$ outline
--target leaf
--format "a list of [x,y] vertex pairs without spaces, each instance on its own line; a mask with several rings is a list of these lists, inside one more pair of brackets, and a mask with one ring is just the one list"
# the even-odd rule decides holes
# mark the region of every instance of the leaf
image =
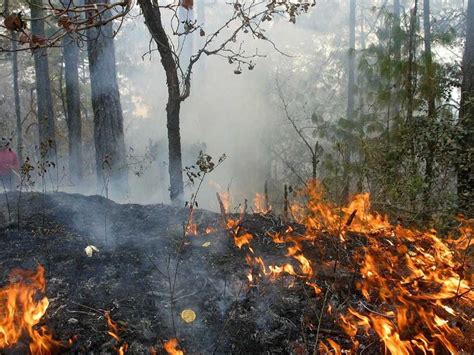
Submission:
[[200,32],[200,36],[203,37],[205,36],[205,32],[201,27]]
[[88,245],[84,250],[86,254],[88,257],[92,257],[94,253],[98,253],[99,251],[99,249],[93,245]]
[[8,30],[13,31],[19,31],[25,28],[26,28],[26,24],[22,19],[21,13],[16,14],[14,13],[5,18],[4,23],[4,25]]
[[29,36],[25,33],[21,33],[19,37],[19,40],[20,44],[25,45],[23,44],[27,44],[31,41],[30,40]]
[[186,9],[189,10],[193,8],[193,0],[181,0],[180,3],[181,6]]
[[40,36],[33,34],[30,41],[30,46],[31,48],[35,48],[39,47],[47,42],[46,39]]

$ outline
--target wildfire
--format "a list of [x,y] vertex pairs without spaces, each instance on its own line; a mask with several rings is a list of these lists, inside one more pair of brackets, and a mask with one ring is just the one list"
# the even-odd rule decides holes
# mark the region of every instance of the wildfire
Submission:
[[44,267],[40,265],[35,271],[16,269],[12,270],[9,276],[9,282],[4,288],[0,289],[0,350],[14,347],[22,339],[28,338],[30,354],[48,354],[66,348],[68,345],[54,339],[46,326],[37,327],[42,318],[45,314],[49,304],[48,298],[44,296],[38,299],[38,294],[44,294],[46,286],[44,274]]
[[[359,348],[358,335],[369,335],[370,329],[379,337],[388,352],[395,354],[433,353],[441,351],[457,354],[464,335],[458,324],[472,324],[472,318],[469,314],[474,300],[472,274],[467,275],[468,263],[466,259],[473,234],[473,221],[462,221],[457,237],[442,238],[435,230],[421,231],[391,224],[386,216],[370,211],[370,197],[367,193],[354,196],[347,206],[340,208],[324,199],[322,190],[317,182],[310,182],[304,190],[299,191],[298,199],[289,205],[296,222],[304,226],[305,234],[296,234],[291,226],[283,232],[269,234],[275,244],[284,244],[287,248],[286,256],[295,262],[278,265],[267,265],[262,257],[255,254],[251,245],[254,236],[247,231],[241,232],[240,220],[227,220],[227,226],[234,238],[235,245],[239,248],[247,246],[246,262],[254,269],[258,267],[259,273],[250,272],[247,276],[249,282],[255,282],[255,276],[264,276],[273,280],[284,274],[305,279],[308,286],[312,287],[316,295],[321,295],[321,288],[316,284],[317,276],[314,271],[314,264],[327,265],[329,260],[312,260],[304,255],[309,245],[315,245],[319,236],[333,234],[342,249],[353,234],[365,237],[365,242],[358,247],[352,247],[353,271],[357,276],[357,288],[370,307],[363,304],[356,308],[349,307],[339,314],[339,325],[353,341],[352,352]],[[319,349],[324,353],[332,352],[341,353],[342,347],[333,340],[319,341]],[[262,201],[260,194],[255,201]]]

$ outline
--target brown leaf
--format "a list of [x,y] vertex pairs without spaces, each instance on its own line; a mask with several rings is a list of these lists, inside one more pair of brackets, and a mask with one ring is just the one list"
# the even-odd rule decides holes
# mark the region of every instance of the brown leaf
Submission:
[[58,21],[58,25],[62,27],[68,32],[74,32],[76,29],[76,25],[72,22],[70,17],[66,15],[63,15],[59,17]]
[[189,10],[193,8],[193,0],[181,0],[180,3],[180,5],[184,8]]
[[23,21],[20,13],[18,14],[13,13],[5,18],[4,23],[4,25],[8,30],[13,31],[19,31],[24,28],[26,28],[26,23],[24,22]]
[[30,46],[31,48],[35,48],[40,46],[46,44],[47,40],[44,38],[40,36],[33,34],[30,41]]
[[203,37],[205,36],[205,32],[201,27],[200,32],[200,36]]
[[29,36],[25,33],[23,33],[25,32],[21,33],[19,37],[19,41],[22,45],[26,44],[30,42],[30,40]]

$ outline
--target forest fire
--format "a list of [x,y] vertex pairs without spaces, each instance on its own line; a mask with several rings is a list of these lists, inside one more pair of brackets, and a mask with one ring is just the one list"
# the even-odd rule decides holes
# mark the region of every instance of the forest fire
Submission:
[[6,349],[15,347],[19,342],[27,342],[31,354],[50,354],[61,349],[68,347],[68,345],[54,339],[48,329],[44,326],[37,327],[45,314],[49,304],[48,298],[40,295],[44,293],[46,285],[44,274],[45,270],[43,266],[38,266],[37,271],[32,271],[17,269],[12,270],[9,276],[9,283],[0,290],[0,349]]
[[[251,216],[266,219],[279,217],[259,214],[226,214],[221,216],[225,221],[220,229],[194,223],[196,234],[187,234],[191,241],[198,235],[214,238],[226,231],[237,254],[244,256],[249,270],[240,269],[249,290],[261,287],[265,279],[289,292],[303,288],[312,292],[312,302],[322,305],[325,315],[338,330],[331,330],[339,336],[316,336],[315,348],[318,353],[338,353],[362,351],[372,344],[382,343],[386,352],[395,354],[436,353],[457,353],[474,349],[471,339],[473,333],[472,308],[474,297],[472,293],[472,275],[468,250],[471,246],[473,220],[459,219],[459,228],[444,238],[434,230],[423,231],[389,223],[388,217],[370,211],[369,194],[356,195],[345,207],[339,207],[325,200],[319,184],[311,181],[305,189],[297,192],[290,206],[294,222],[284,222],[275,230],[268,230],[263,236],[246,223]],[[34,354],[47,354],[68,346],[55,340],[45,327],[36,328],[48,306],[48,298],[37,298],[45,289],[44,268],[40,266],[36,272],[17,270],[11,271],[9,284],[1,290],[1,314],[5,315],[0,325],[0,349],[16,348],[21,341],[29,341],[30,352]],[[121,337],[122,327],[105,312],[109,336],[113,338],[112,349],[119,354],[131,353],[128,339]],[[179,339],[173,338],[160,346],[167,354],[184,355]],[[263,240],[284,252],[279,255],[261,254]],[[305,326],[313,333],[320,327],[322,314],[318,317],[306,320]],[[351,293],[341,293],[340,282],[348,285]],[[149,345],[150,353],[157,353],[155,345]]]
[[[331,260],[309,260],[304,254],[303,241],[310,242],[314,247],[318,247],[318,237],[328,233],[340,241],[340,248],[347,252],[346,241],[355,236],[363,237],[363,243],[351,250],[352,257],[348,266],[357,279],[356,286],[366,300],[360,302],[360,311],[349,307],[339,315],[339,324],[353,341],[353,351],[357,350],[360,344],[356,337],[362,331],[367,335],[373,330],[391,353],[411,354],[421,350],[425,353],[434,353],[440,349],[457,354],[456,344],[462,343],[463,333],[459,327],[462,323],[472,332],[472,320],[470,314],[474,298],[472,291],[472,279],[465,278],[469,266],[466,258],[472,235],[472,221],[461,220],[457,239],[451,238],[444,240],[433,230],[424,232],[390,224],[385,216],[370,212],[369,194],[356,195],[346,207],[339,208],[324,200],[322,192],[317,182],[311,182],[306,189],[300,191],[300,199],[290,207],[297,222],[305,225],[305,234],[298,234],[290,227],[283,232],[269,235],[275,244],[288,244],[286,257],[296,259],[297,269],[290,263],[279,265],[267,265],[260,256],[256,256],[250,242],[253,238],[248,238],[234,237],[239,231],[233,230],[235,245],[240,248],[248,243],[247,264],[259,268],[258,277],[265,276],[274,280],[283,275],[305,278],[318,296],[322,290],[317,286],[318,276],[312,270],[319,265],[328,264]],[[331,348],[339,354],[342,348],[332,340],[328,339],[329,347],[321,342],[320,350],[326,353]],[[255,276],[250,272],[248,279],[255,283]]]

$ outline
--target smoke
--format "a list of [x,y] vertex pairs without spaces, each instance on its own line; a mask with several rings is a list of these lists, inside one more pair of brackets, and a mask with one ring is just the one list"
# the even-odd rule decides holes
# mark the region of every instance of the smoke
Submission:
[[[224,189],[230,188],[232,195],[242,202],[246,198],[250,199],[258,191],[262,191],[265,181],[271,174],[271,150],[277,133],[288,128],[288,122],[284,122],[281,105],[275,98],[275,82],[277,75],[291,87],[308,73],[298,71],[299,66],[317,55],[312,44],[316,41],[324,42],[325,37],[315,35],[316,31],[328,32],[328,27],[341,26],[336,17],[324,16],[331,7],[327,5],[299,18],[295,26],[283,18],[275,18],[267,28],[268,37],[273,40],[280,53],[269,43],[253,39],[249,36],[242,37],[248,55],[258,53],[255,69],[251,70],[243,66],[239,75],[233,73],[237,66],[218,56],[201,58],[193,73],[191,96],[183,104],[181,110],[181,133],[183,152],[183,167],[194,163],[201,148],[216,160],[225,152],[227,159],[208,179],[200,194],[200,207],[216,210],[218,206],[215,197],[216,183]],[[168,191],[166,112],[167,89],[166,82],[158,53],[150,42],[150,36],[141,18],[137,17],[127,22],[117,37],[116,44],[122,103],[124,108],[126,145],[133,148],[131,169],[129,199],[134,202],[145,203],[169,202]],[[206,8],[206,20],[203,28],[209,33],[224,21],[229,5],[217,4]],[[194,53],[201,40],[198,33],[194,33]],[[306,100],[311,97],[310,93],[303,91],[296,93]],[[187,191],[187,197],[194,188],[190,187]]]

